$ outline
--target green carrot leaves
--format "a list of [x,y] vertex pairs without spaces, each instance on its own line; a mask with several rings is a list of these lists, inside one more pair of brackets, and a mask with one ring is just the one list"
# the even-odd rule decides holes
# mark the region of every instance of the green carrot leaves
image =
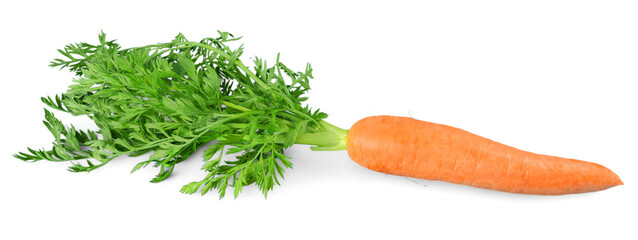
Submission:
[[[312,134],[330,134],[322,123],[327,114],[303,105],[313,72],[309,64],[303,72],[294,72],[278,60],[270,67],[261,58],[255,58],[253,71],[240,60],[244,47],[232,48],[228,45],[239,39],[226,32],[219,32],[219,37],[204,39],[198,42],[190,42],[181,34],[169,42],[124,49],[114,41],[107,41],[104,33],[99,34],[99,44],[78,43],[68,45],[59,51],[63,57],[52,61],[50,66],[73,71],[78,77],[65,93],[51,97],[43,97],[42,101],[52,109],[68,112],[74,115],[87,115],[99,127],[99,131],[81,130],[65,125],[50,112],[45,109],[45,125],[55,138],[51,150],[29,149],[14,156],[25,161],[72,161],[71,172],[87,172],[102,166],[120,155],[139,156],[152,152],[147,159],[135,165],[132,172],[148,166],[159,167],[159,172],[152,182],[159,182],[169,177],[179,163],[187,159],[200,147],[207,146],[202,169],[207,172],[206,178],[186,184],[180,191],[190,194],[199,191],[204,194],[215,189],[221,198],[225,195],[228,187],[232,187],[235,198],[247,185],[256,184],[265,196],[284,176],[284,169],[293,167],[284,150],[294,144],[299,136],[306,134],[303,144],[312,144]],[[225,158],[232,153],[236,159]]]

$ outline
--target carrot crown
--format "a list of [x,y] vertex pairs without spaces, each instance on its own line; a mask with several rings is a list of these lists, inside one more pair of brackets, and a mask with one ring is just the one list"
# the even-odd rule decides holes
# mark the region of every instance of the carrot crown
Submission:
[[[231,49],[230,45],[240,39],[227,32],[218,32],[220,37],[203,39],[197,42],[189,41],[181,33],[169,42],[124,49],[113,40],[107,42],[105,33],[99,34],[99,44],[78,43],[68,45],[59,51],[64,57],[52,61],[50,66],[69,70],[78,76],[67,92],[53,97],[43,97],[42,101],[50,108],[76,115],[86,115],[98,125],[99,130],[82,130],[64,124],[45,108],[45,125],[55,138],[52,149],[35,150],[31,148],[14,156],[26,161],[72,161],[71,172],[88,172],[104,165],[120,155],[138,156],[146,154],[148,159],[139,163],[133,168],[133,172],[149,165],[161,168],[152,182],[159,182],[171,175],[177,164],[185,160],[200,147],[206,147],[203,156],[204,162],[202,168],[207,174],[203,179],[186,184],[180,191],[190,194],[200,191],[203,195],[215,188],[222,198],[228,187],[233,187],[235,198],[245,185],[256,184],[265,196],[283,176],[284,169],[293,167],[283,150],[296,143],[314,145],[313,150],[344,150],[347,132],[324,121],[327,114],[304,105],[312,73],[310,64],[302,71],[293,71],[277,59],[272,67],[256,56],[251,70],[240,59],[243,52],[243,45]],[[227,154],[237,154],[234,160],[222,159]]]

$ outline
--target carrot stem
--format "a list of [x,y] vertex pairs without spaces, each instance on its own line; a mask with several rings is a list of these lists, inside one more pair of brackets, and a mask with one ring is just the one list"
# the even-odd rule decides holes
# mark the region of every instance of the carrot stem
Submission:
[[342,129],[322,120],[319,122],[322,131],[318,132],[313,132],[300,134],[296,139],[295,142],[297,144],[314,145],[310,150],[317,151],[335,151],[346,150],[346,145],[348,133],[348,130]]

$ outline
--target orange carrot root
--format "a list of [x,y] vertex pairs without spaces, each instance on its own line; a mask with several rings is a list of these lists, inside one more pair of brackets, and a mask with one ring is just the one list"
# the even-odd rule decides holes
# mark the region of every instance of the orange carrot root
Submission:
[[353,125],[349,131],[346,147],[349,157],[362,166],[375,171],[396,175],[447,182],[500,191],[515,193],[547,195],[557,195],[597,191],[624,184],[612,170],[598,164],[579,160],[537,154],[517,149],[468,132],[454,127],[422,121],[405,117],[383,116],[374,116],[362,119]]

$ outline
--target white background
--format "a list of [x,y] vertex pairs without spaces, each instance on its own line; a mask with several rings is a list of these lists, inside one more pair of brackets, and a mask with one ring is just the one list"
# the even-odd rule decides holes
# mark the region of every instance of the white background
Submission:
[[[141,3],[134,1],[41,1],[8,1],[0,4],[1,88],[0,239],[219,239],[223,238],[302,239],[636,239],[638,188],[638,93],[638,4],[634,1],[341,1],[311,3],[271,1],[222,1],[218,2],[160,1]],[[309,104],[330,114],[329,121],[345,129],[364,116],[383,114],[405,116],[455,126],[527,151],[592,161],[607,166],[621,177],[626,185],[600,192],[552,197],[509,194],[444,183],[390,176],[366,170],[350,160],[345,152],[312,152],[305,146],[296,146],[286,152],[293,157],[294,168],[286,172],[286,180],[265,199],[255,187],[245,188],[239,198],[180,194],[181,185],[203,177],[200,152],[176,168],[172,177],[156,185],[148,182],[157,171],[150,167],[129,175],[130,169],[143,158],[120,158],[89,174],[66,172],[67,163],[25,163],[10,156],[28,147],[48,147],[53,139],[41,123],[43,112],[39,97],[64,92],[73,75],[47,67],[49,61],[58,56],[56,50],[71,42],[95,42],[101,29],[127,47],[169,41],[180,31],[193,40],[215,35],[219,29],[243,36],[247,66],[254,55],[273,61],[278,51],[287,65],[300,70],[309,61],[315,69]],[[58,114],[62,119],[77,126],[92,128],[90,120]]]

